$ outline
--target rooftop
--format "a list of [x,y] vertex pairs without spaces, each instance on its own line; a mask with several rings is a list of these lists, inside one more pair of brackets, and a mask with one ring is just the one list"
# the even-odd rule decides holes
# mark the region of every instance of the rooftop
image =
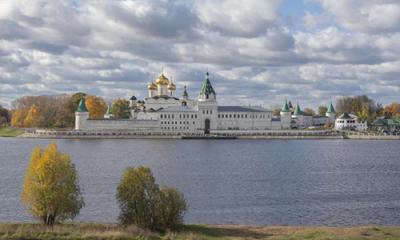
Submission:
[[265,109],[259,108],[244,107],[240,106],[218,106],[218,111],[221,112],[270,112],[270,111]]

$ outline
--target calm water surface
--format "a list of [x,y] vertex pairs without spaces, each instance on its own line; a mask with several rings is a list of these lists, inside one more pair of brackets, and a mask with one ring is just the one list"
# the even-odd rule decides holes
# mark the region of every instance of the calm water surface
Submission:
[[[144,165],[151,167],[159,184],[174,186],[184,193],[190,206],[185,218],[186,223],[228,223],[251,224],[308,225],[356,225],[367,224],[400,225],[400,141],[303,140],[280,141],[262,140],[131,140],[57,140],[60,149],[70,154],[77,167],[86,205],[77,219],[82,221],[115,222],[118,215],[118,208],[115,198],[115,189],[125,167]],[[5,138],[0,138],[0,221],[32,221],[30,217],[18,201],[24,174],[32,148],[36,145],[46,146],[50,140]]]

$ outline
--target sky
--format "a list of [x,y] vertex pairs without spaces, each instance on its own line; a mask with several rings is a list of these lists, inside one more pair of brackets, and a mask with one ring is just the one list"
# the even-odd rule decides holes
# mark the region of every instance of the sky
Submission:
[[108,101],[120,97],[128,98],[133,95],[142,98],[147,96],[147,84],[157,78],[161,71],[178,85],[176,95],[180,96],[186,84],[190,98],[197,98],[201,84],[208,69],[220,105],[259,105],[269,107],[280,105],[287,99],[306,107],[325,105],[341,96],[352,96],[366,94],[382,104],[400,100],[400,0],[182,0],[140,0],[136,1],[100,0],[39,1],[33,0],[0,0],[0,104],[9,108],[16,98],[26,95],[51,95],[67,93],[82,92],[103,97]]

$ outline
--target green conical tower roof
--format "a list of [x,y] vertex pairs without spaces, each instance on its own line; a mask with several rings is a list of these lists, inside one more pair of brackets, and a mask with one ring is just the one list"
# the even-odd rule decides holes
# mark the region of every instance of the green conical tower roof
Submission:
[[209,74],[207,71],[206,75],[206,79],[203,83],[202,85],[200,94],[211,94],[211,93],[215,95],[216,95],[216,94],[210,82],[209,78]]
[[81,98],[81,99],[78,105],[76,112],[88,112],[87,107],[86,109],[85,98]]
[[334,108],[332,102],[331,102],[328,108],[327,113],[336,113]]
[[282,107],[281,112],[290,112],[290,110],[287,100],[285,100],[285,103]]
[[297,102],[297,105],[295,109],[294,115],[302,115],[302,112],[299,104]]

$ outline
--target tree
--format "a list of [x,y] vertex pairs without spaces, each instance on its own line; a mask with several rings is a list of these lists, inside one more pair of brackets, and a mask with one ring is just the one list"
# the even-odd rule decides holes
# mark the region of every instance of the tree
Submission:
[[107,104],[106,103],[101,97],[93,96],[86,96],[85,101],[86,99],[86,106],[89,112],[89,117],[93,119],[99,119],[103,118],[107,108]]
[[161,189],[160,196],[160,201],[157,208],[157,218],[159,222],[161,229],[176,229],[183,224],[183,215],[186,210],[186,202],[183,195],[173,188],[166,187]]
[[354,114],[359,115],[363,118],[366,118],[367,121],[370,122],[374,120],[379,110],[379,105],[376,104],[374,100],[365,95],[360,96],[350,97],[345,97],[337,98],[336,103],[336,110],[338,114],[339,115],[345,112],[350,113],[356,113]]
[[31,154],[31,158],[25,176],[21,196],[21,200],[24,205],[30,212],[33,216],[41,220],[45,225],[52,225],[67,219],[73,219],[84,205],[84,202],[80,192],[77,173],[74,165],[67,154],[62,153],[58,150],[57,145],[53,142],[45,149],[36,146]]
[[127,168],[124,173],[122,178],[117,188],[117,193],[116,197],[120,207],[119,221],[124,225],[133,224],[137,225],[137,226],[154,230],[164,231],[168,228],[177,228],[182,224],[184,211],[186,210],[186,202],[183,195],[173,188],[164,188],[160,190],[159,186],[157,185],[150,169],[141,166],[137,168]]
[[0,104],[0,126],[8,125],[10,123],[11,119],[11,114],[9,110],[5,108],[3,108]]
[[395,102],[390,104],[386,106],[385,105],[383,112],[384,116],[389,117],[400,117],[400,103],[395,103]]
[[156,222],[156,206],[160,196],[160,191],[158,185],[157,185],[150,169],[145,167],[131,168],[132,167],[125,169],[122,179],[117,188],[117,199],[121,210],[119,218],[120,222],[125,225],[134,224],[140,227],[147,228],[155,230],[157,225]]
[[41,122],[43,118],[42,117],[40,108],[35,105],[32,105],[27,113],[27,114],[24,121],[24,126],[27,127],[40,127],[42,122]]
[[309,108],[305,108],[303,111],[305,115],[314,116],[315,115],[315,111],[313,109]]
[[114,117],[114,118],[121,119],[126,119],[130,117],[130,112],[129,101],[125,100],[126,99],[118,98],[120,99],[115,100],[112,105],[112,113]]
[[11,125],[14,127],[23,127],[27,111],[24,109],[16,109],[12,114]]
[[326,106],[322,105],[318,107],[318,114],[321,116],[325,116],[326,113],[328,108]]

